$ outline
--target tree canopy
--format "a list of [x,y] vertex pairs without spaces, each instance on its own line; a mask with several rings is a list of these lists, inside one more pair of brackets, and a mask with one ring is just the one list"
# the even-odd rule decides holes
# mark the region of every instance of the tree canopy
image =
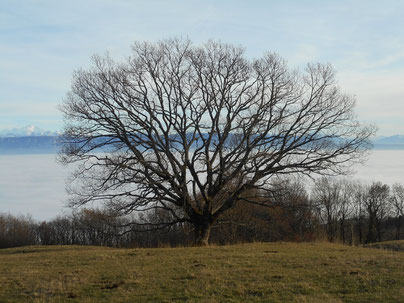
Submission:
[[160,209],[167,211],[171,215],[165,224],[188,222],[194,226],[196,244],[207,244],[211,227],[225,211],[240,203],[271,204],[271,182],[276,178],[291,174],[338,174],[344,172],[352,161],[360,161],[363,155],[370,147],[369,137],[374,133],[374,128],[360,123],[354,113],[355,99],[341,92],[331,65],[308,64],[304,71],[291,70],[282,58],[270,52],[257,59],[246,58],[243,48],[213,41],[197,46],[187,40],[172,39],[153,43],[134,43],[130,57],[120,64],[107,56],[94,56],[91,69],[74,72],[71,90],[61,107],[65,115],[65,143],[59,159],[64,163],[79,162],[72,187],[71,205],[82,205],[95,201],[102,201],[119,213]]

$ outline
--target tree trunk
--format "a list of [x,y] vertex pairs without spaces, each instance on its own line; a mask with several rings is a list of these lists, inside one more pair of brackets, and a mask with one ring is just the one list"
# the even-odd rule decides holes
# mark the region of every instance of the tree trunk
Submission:
[[372,243],[376,242],[376,238],[375,231],[376,227],[375,226],[375,219],[373,214],[370,214],[369,217],[368,228],[368,232],[365,243]]
[[354,245],[354,224],[351,220],[350,231],[350,238],[349,245],[352,245],[350,246]]
[[396,234],[396,240],[400,240],[400,234],[402,222],[401,223],[402,216],[398,216],[395,220]]
[[362,244],[363,242],[363,234],[362,223],[362,219],[361,215],[358,219],[357,227],[359,240],[359,244]]
[[211,227],[211,223],[207,222],[203,222],[205,223],[194,223],[195,233],[195,240],[194,245],[197,246],[208,246],[208,244],[210,233]]
[[340,224],[340,233],[341,239],[343,244],[345,244],[345,219],[341,219]]
[[382,240],[382,222],[378,221],[376,223],[376,228],[377,238],[378,242],[381,242]]

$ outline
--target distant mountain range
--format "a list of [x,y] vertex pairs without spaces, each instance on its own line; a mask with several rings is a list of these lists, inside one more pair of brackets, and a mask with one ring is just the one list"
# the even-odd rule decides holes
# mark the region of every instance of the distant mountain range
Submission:
[[57,132],[55,132],[43,130],[33,125],[31,125],[21,128],[17,128],[2,130],[0,130],[0,138],[11,137],[18,137],[37,136],[57,136],[60,134]]
[[58,136],[16,136],[12,137],[0,137],[0,155],[3,154],[51,154],[59,152],[59,146],[57,142]]
[[391,136],[384,136],[376,138],[373,140],[374,148],[377,149],[404,149],[404,135],[395,135]]
[[[23,128],[16,128],[8,130],[0,130],[0,154],[42,154],[57,153],[60,148],[57,140],[61,133],[43,130],[35,126],[31,125]],[[377,149],[404,149],[404,135],[396,135],[392,136],[388,136],[378,137],[373,140],[374,148]]]
[[33,125],[32,125],[21,128],[17,128],[4,130],[0,130],[0,154],[42,154],[57,153],[59,149],[57,139],[60,134],[61,133],[44,130]]
[[404,144],[404,135],[394,135],[392,136],[384,136],[376,138],[374,141],[375,144]]

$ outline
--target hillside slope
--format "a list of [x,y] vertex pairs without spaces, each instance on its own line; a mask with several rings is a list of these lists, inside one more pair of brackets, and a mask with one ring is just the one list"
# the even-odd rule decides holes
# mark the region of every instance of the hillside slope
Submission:
[[396,241],[386,241],[369,244],[366,245],[366,247],[372,248],[376,248],[389,250],[398,251],[404,252],[404,240],[398,240]]
[[218,247],[195,248],[139,249],[116,249],[97,247],[58,246],[38,247],[28,247],[0,250],[0,302],[404,302],[404,253],[364,248],[358,248],[332,244],[296,243],[271,243],[269,244],[252,244]]

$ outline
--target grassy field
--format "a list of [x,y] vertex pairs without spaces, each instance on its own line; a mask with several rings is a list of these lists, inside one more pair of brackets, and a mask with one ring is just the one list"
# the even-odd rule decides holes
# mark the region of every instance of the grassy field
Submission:
[[116,249],[99,247],[57,246],[37,246],[0,250],[0,302],[404,302],[404,252],[354,247],[322,243],[271,243],[197,248],[139,249]]
[[404,240],[399,240],[401,241],[387,241],[369,244],[366,245],[366,247],[372,248],[376,248],[390,250],[399,251],[403,251],[404,253]]

